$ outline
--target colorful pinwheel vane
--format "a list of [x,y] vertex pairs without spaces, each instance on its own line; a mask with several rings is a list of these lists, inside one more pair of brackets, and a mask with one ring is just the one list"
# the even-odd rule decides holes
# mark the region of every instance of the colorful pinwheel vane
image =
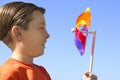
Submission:
[[84,12],[78,16],[78,18],[76,20],[76,26],[74,30],[71,31],[75,32],[75,37],[74,41],[76,46],[82,56],[85,52],[86,40],[88,33],[88,29],[90,26],[91,20],[91,16],[90,9],[88,8],[86,8],[85,12]]

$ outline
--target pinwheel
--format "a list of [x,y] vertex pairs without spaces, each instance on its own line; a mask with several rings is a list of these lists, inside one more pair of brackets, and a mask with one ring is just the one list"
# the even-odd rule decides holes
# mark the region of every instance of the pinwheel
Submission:
[[91,16],[90,9],[88,8],[86,8],[85,12],[84,12],[78,16],[78,18],[76,20],[76,25],[75,29],[72,29],[72,32],[75,32],[75,36],[74,40],[75,44],[81,55],[83,55],[85,52],[86,41],[88,34],[89,33],[91,33],[93,36],[92,45],[91,52],[90,61],[89,72],[92,72],[93,60],[94,53],[94,49],[96,34],[96,30],[91,32],[89,32],[88,32],[88,28],[90,27],[91,20]]
[[90,9],[88,8],[86,8],[86,11],[79,15],[77,19],[76,20],[76,27],[73,31],[75,32],[75,39],[74,40],[75,44],[81,55],[83,55],[85,52],[86,39],[88,34],[88,29],[90,25],[91,20],[91,16]]

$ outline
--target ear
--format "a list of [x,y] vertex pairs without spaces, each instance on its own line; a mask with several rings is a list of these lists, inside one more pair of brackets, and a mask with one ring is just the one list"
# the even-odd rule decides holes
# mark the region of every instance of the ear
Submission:
[[12,36],[14,40],[20,41],[22,38],[21,28],[18,26],[13,26],[11,32]]

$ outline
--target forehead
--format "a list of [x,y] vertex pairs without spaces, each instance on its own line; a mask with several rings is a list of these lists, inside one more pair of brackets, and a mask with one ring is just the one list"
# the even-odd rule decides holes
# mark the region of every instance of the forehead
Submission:
[[30,22],[41,23],[45,23],[45,21],[44,14],[43,14],[39,11],[35,11],[32,16],[32,21]]
[[40,25],[44,25],[45,27],[46,24],[44,16],[40,11],[35,11],[32,15],[32,20],[29,22],[28,27],[32,29],[40,26]]

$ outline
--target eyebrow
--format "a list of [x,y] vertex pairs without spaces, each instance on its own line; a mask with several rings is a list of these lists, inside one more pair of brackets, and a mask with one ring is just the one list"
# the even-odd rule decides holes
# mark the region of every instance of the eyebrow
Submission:
[[40,22],[37,24],[44,24],[45,26],[45,22]]

